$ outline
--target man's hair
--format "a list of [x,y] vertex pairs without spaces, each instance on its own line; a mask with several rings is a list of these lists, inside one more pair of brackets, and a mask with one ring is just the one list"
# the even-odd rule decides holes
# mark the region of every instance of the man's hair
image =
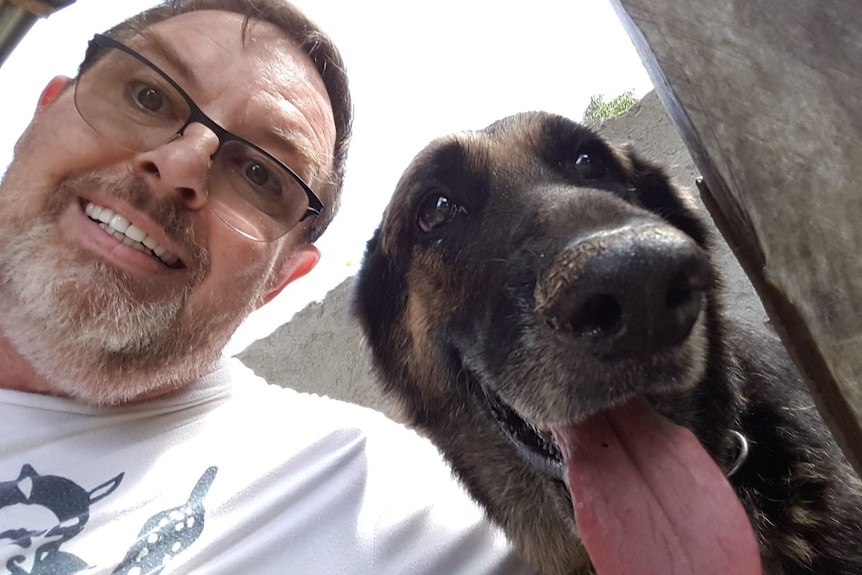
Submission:
[[297,8],[285,0],[166,0],[161,4],[146,10],[111,28],[107,34],[120,38],[129,33],[133,33],[180,14],[201,10],[218,10],[237,13],[245,16],[244,31],[253,20],[266,21],[280,28],[291,41],[309,56],[321,77],[331,103],[336,130],[336,136],[330,177],[325,180],[324,189],[317,191],[324,198],[325,210],[312,224],[309,240],[313,242],[320,236],[332,220],[339,206],[344,177],[346,160],[352,129],[352,105],[345,68],[339,51],[330,38],[314,23]]

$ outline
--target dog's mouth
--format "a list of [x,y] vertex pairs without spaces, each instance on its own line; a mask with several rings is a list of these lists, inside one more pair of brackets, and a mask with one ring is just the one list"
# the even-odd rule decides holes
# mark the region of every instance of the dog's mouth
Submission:
[[522,418],[492,390],[485,385],[479,384],[483,396],[481,401],[502,431],[512,443],[523,459],[535,469],[553,480],[564,482],[564,464],[562,455],[551,434],[540,430]]
[[[579,423],[555,428],[549,434],[541,431],[522,418],[492,390],[479,383],[483,397],[483,404],[521,456],[535,469],[563,486],[581,537],[595,565],[601,572],[616,573],[723,572],[752,575],[761,573],[757,542],[746,514],[725,476],[691,432],[662,417],[640,396],[594,415]],[[742,437],[742,460],[745,455],[745,443]],[[664,553],[670,543],[674,553]]]

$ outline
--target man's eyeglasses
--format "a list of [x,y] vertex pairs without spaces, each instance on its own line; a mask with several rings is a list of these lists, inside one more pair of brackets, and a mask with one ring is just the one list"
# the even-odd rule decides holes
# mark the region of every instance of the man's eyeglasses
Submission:
[[151,150],[181,135],[191,123],[201,123],[218,137],[219,147],[211,159],[206,186],[207,201],[215,213],[227,224],[242,235],[258,241],[271,241],[283,235],[307,217],[319,215],[324,209],[323,203],[294,171],[260,147],[224,129],[207,116],[172,78],[142,55],[112,38],[97,34],[90,43],[75,89],[75,104],[81,116],[96,132],[133,152]]

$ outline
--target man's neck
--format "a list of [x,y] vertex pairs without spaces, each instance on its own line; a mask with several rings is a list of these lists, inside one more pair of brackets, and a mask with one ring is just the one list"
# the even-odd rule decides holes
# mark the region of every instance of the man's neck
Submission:
[[[0,389],[5,389],[63,397],[71,396],[56,389],[33,368],[32,364],[23,357],[4,335],[0,333]],[[188,384],[160,388],[145,392],[125,402],[129,403],[135,403],[178,392],[185,388]],[[218,362],[211,367],[216,370]]]
[[4,335],[0,333],[0,389],[7,389],[52,395],[56,395],[47,381],[39,375],[29,362],[21,356]]

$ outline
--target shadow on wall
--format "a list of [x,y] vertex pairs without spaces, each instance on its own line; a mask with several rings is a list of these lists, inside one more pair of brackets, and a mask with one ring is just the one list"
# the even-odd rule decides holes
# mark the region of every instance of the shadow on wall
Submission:
[[[384,398],[375,383],[369,355],[363,344],[360,330],[349,315],[354,278],[350,277],[329,292],[323,302],[310,304],[267,338],[257,341],[237,356],[248,366],[271,383],[309,393],[313,393],[360,404],[382,411],[395,419],[399,419],[398,408]],[[677,184],[688,189],[696,196],[695,180],[699,175],[685,147],[655,93],[651,92],[623,115],[606,121],[599,131],[611,141],[620,144],[630,142],[645,157],[666,167]],[[716,232],[718,262],[724,269],[727,300],[733,313],[755,324],[766,322],[766,316],[756,294],[727,246]]]

